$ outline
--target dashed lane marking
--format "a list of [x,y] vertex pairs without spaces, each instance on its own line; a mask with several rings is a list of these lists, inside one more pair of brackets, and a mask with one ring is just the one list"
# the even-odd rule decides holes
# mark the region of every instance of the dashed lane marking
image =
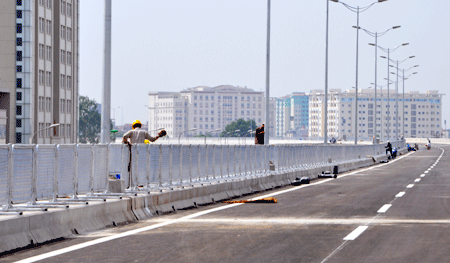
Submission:
[[410,184],[405,188],[413,188],[414,184]]
[[397,198],[404,196],[402,195],[405,195],[405,192],[400,192],[394,197],[398,197]]
[[348,235],[346,237],[345,236],[343,240],[354,240],[365,231],[368,227],[369,226],[360,226],[357,228]]
[[391,204],[386,204],[380,208],[377,212],[378,213],[384,213],[393,205]]
[[413,181],[417,183],[418,181],[419,183],[421,179],[419,178],[418,178]]

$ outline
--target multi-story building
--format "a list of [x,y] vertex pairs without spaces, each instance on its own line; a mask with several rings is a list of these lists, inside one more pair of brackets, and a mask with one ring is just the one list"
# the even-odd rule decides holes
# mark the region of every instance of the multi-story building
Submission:
[[[377,102],[375,106],[375,92],[371,89],[363,89],[358,92],[358,108],[355,112],[355,90],[347,90],[343,92],[340,90],[330,90],[328,104],[328,137],[355,137],[355,118],[357,118],[358,138],[364,138],[369,139],[374,137],[384,139],[394,139],[401,136],[408,137],[418,137],[422,138],[431,137],[436,137],[440,132],[442,128],[442,95],[437,91],[433,90],[422,93],[415,91],[406,92],[404,102],[403,99],[403,94],[398,94],[398,99],[394,90],[389,91],[389,100],[386,90],[379,90],[377,96]],[[309,131],[311,137],[324,137],[324,92],[320,90],[313,90],[310,95],[310,124]],[[375,107],[377,120],[375,130]]]
[[[2,29],[0,41],[0,125],[4,131],[4,142],[9,143],[73,143],[77,141],[78,119],[78,28],[78,17],[79,0],[9,0],[0,2],[0,28]],[[54,124],[61,124],[56,128],[47,129],[35,135],[37,131],[47,128]]]
[[[165,92],[149,93],[149,130],[152,131],[161,128],[165,128],[169,136],[177,136],[186,130],[197,129],[190,134],[199,134],[214,133],[218,130],[223,130],[228,124],[241,118],[245,120],[255,120],[256,124],[260,125],[264,122],[265,108],[264,93],[252,90],[245,87],[236,87],[228,85],[221,85],[223,86],[211,87],[202,86],[186,89],[180,92]],[[275,121],[274,114],[271,114],[273,121]]]
[[294,93],[277,99],[276,106],[276,134],[273,136],[280,137],[308,137],[309,115],[309,97],[304,93]]

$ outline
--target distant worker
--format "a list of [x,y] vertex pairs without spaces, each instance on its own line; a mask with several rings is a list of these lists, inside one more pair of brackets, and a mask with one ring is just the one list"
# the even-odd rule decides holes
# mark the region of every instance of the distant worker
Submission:
[[[145,130],[141,129],[142,125],[140,121],[139,120],[135,120],[132,125],[133,130],[131,130],[127,132],[123,135],[123,142],[124,144],[128,144],[145,143],[145,140],[152,142],[156,141],[159,138],[163,137],[167,134],[165,130],[161,130],[158,134],[157,137],[153,137],[149,135],[149,133]],[[128,138],[130,138],[130,141],[128,141]]]
[[264,128],[264,124],[262,124],[262,126],[257,128],[255,134],[255,144],[259,144],[263,145],[264,143],[264,133],[265,135]]
[[392,157],[392,146],[389,140],[386,147],[385,145],[386,151],[386,155],[389,151]]

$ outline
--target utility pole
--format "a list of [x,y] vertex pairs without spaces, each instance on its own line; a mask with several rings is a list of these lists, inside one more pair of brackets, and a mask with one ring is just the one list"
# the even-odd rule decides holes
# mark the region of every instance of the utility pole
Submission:
[[112,0],[105,0],[105,26],[104,49],[104,62],[103,73],[104,81],[103,79],[102,102],[101,125],[101,143],[110,143],[110,117],[111,95],[111,27],[112,5]]

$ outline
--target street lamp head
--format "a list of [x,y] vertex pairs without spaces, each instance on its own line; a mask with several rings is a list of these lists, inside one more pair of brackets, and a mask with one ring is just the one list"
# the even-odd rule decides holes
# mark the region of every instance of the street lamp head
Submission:
[[379,56],[382,58],[386,59],[386,57],[384,56]]
[[53,124],[49,126],[49,128],[53,128],[61,125],[59,124],[61,123],[56,123],[58,124]]
[[353,26],[352,27],[357,29],[361,29],[361,27]]
[[418,74],[418,72],[414,72],[413,74]]
[[391,72],[390,73],[390,74],[394,74],[395,75],[397,73]]
[[419,67],[419,65],[415,65],[412,67]]
[[368,45],[375,46],[375,44],[373,43],[368,43]]
[[392,27],[392,29],[396,29],[402,27],[400,26],[401,25]]
[[415,58],[415,56],[411,56],[408,58]]
[[409,44],[409,43],[403,43],[402,46],[410,45]]
[[393,65],[389,65],[389,67],[395,67]]
[[196,131],[197,129],[198,128],[193,128],[188,131]]
[[378,0],[379,3],[387,1],[388,0]]
[[336,0],[330,0],[330,1],[338,3],[340,1]]

